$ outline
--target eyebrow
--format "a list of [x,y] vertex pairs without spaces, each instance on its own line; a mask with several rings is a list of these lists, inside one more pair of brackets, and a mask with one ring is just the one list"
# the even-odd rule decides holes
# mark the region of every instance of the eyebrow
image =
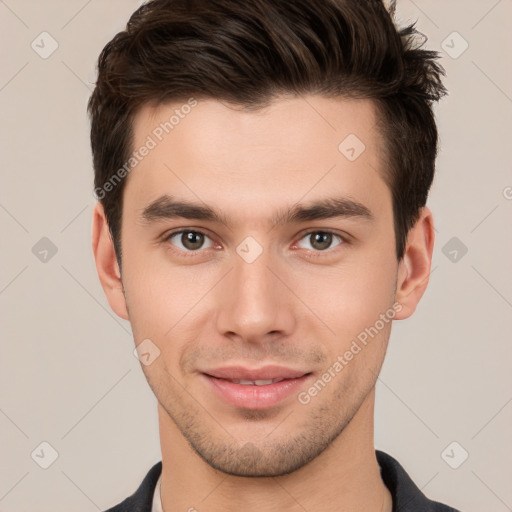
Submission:
[[[317,200],[307,204],[295,204],[289,209],[281,209],[269,220],[272,226],[333,218],[357,218],[362,220],[373,221],[375,217],[369,208],[361,203],[345,197],[338,198],[328,198]],[[165,194],[152,202],[143,209],[141,216],[142,223],[149,224],[162,220],[166,220],[178,218],[216,222],[229,227],[229,220],[225,215],[204,204],[175,199],[171,196]]]

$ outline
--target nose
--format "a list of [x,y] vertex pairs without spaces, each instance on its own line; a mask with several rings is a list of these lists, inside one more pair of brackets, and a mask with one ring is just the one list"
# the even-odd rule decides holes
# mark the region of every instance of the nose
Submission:
[[249,263],[235,253],[233,260],[234,267],[227,275],[217,297],[217,309],[216,324],[219,334],[232,339],[238,339],[243,342],[264,344],[271,340],[276,340],[290,335],[295,327],[296,317],[293,310],[294,306],[292,294],[279,278],[279,265],[266,250],[254,261]]

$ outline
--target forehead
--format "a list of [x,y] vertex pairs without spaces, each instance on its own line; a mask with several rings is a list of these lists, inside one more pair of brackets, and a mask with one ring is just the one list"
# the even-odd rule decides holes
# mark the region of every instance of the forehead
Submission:
[[205,144],[209,143],[218,148],[217,143],[222,141],[224,146],[237,146],[246,149],[263,145],[287,147],[300,146],[318,145],[320,137],[329,147],[337,149],[337,142],[341,142],[344,137],[351,134],[357,137],[367,145],[372,145],[378,138],[375,128],[377,119],[376,103],[371,100],[361,100],[338,98],[328,98],[316,95],[304,96],[278,96],[269,105],[262,108],[249,110],[240,106],[213,99],[196,100],[191,98],[158,105],[146,104],[139,108],[133,119],[134,138],[133,142],[135,147],[143,145],[146,137],[150,136],[159,144],[171,138],[182,138],[190,142],[191,131],[194,139],[203,143],[201,150],[207,150]]
[[144,105],[133,119],[133,150],[151,147],[128,175],[127,192],[139,205],[150,202],[165,193],[220,204],[228,211],[230,207],[252,211],[275,203],[291,205],[307,195],[314,197],[334,191],[362,201],[378,202],[380,196],[388,192],[381,177],[383,169],[381,139],[376,126],[377,119],[375,104],[369,100],[332,99],[313,95],[300,97],[281,97],[263,109],[250,111],[212,99],[174,102],[158,106]]

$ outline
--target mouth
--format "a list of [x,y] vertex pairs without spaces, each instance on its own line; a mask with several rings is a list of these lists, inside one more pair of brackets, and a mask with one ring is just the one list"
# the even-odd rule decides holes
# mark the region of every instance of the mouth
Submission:
[[259,380],[250,381],[252,380],[246,380],[228,379],[224,379],[235,384],[248,385],[252,385],[261,386],[273,384],[279,382],[281,382],[285,380],[287,380],[283,378],[279,379],[275,379]]
[[201,374],[209,388],[223,401],[237,408],[260,410],[276,406],[292,395],[298,393],[300,388],[312,377],[312,372],[305,372],[281,367],[270,366],[251,370],[240,367],[221,368],[202,372]]

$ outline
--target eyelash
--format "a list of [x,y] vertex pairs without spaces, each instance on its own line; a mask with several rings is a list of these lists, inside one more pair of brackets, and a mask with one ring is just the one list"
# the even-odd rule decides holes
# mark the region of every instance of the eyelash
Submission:
[[[329,254],[336,250],[337,247],[345,245],[349,243],[348,236],[343,236],[333,230],[325,229],[320,230],[318,229],[313,229],[302,234],[295,245],[308,236],[314,233],[330,234],[342,240],[339,244],[332,248],[326,249],[322,251],[305,249],[309,253],[308,257],[314,257],[321,256],[325,254]],[[166,234],[163,238],[163,242],[169,242],[171,238],[177,235],[190,232],[202,234],[206,237],[211,238],[208,234],[200,229],[193,229],[189,228],[187,229],[180,229]],[[189,250],[183,250],[176,247],[171,243],[172,249],[185,257],[193,257],[200,253],[205,251],[205,249]]]

